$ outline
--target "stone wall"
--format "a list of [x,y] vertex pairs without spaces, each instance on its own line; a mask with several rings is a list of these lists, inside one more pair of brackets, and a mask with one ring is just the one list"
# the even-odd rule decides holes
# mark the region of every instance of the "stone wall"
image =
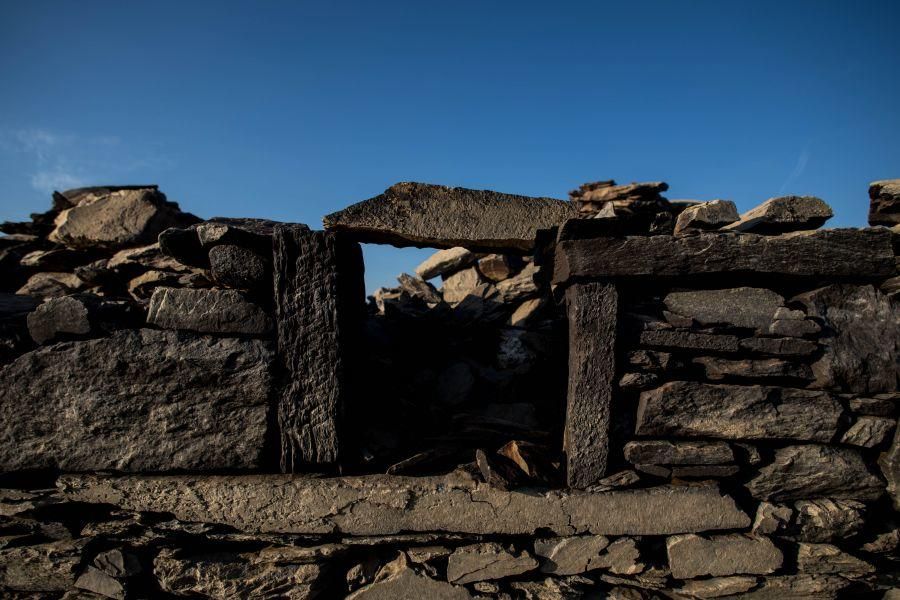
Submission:
[[[87,188],[54,194],[52,209],[25,222],[0,224],[0,478],[0,596],[15,598],[889,598],[899,594],[900,486],[900,310],[897,256],[900,245],[900,181],[872,183],[868,229],[818,229],[832,216],[828,205],[814,197],[777,197],[740,216],[730,201],[668,201],[666,183],[590,183],[572,191],[569,202],[407,182],[325,218],[325,231],[255,219],[200,219],[182,211],[154,186]],[[443,248],[365,303],[360,241]]]

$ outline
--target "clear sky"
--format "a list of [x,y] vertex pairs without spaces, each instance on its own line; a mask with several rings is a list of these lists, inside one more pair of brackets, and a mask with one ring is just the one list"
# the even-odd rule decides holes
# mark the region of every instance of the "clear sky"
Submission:
[[[323,215],[377,194],[394,182],[412,180],[561,198],[583,181],[613,178],[620,182],[662,180],[670,184],[669,198],[733,199],[743,211],[770,197],[790,193],[819,195],[835,208],[834,226],[864,225],[869,181],[900,176],[900,1],[785,1],[475,2],[357,2],[245,1],[62,2],[0,0],[0,220],[25,218],[29,212],[46,210],[52,189],[107,183],[157,183],[171,199],[200,216],[250,216],[320,225]],[[369,291],[413,267],[428,251],[365,248]]]

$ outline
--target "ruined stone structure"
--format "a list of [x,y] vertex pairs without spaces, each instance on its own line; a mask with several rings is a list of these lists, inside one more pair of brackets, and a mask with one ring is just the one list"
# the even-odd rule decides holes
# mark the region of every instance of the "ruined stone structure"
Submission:
[[[776,197],[740,216],[731,201],[668,201],[665,182],[620,185],[606,181],[584,184],[563,201],[406,182],[325,218],[325,230],[255,219],[200,219],[182,211],[154,186],[87,188],[54,194],[52,209],[0,229],[0,541],[0,596],[12,598],[294,598],[413,599],[900,598],[900,298],[900,179],[870,185],[869,229],[820,229],[833,213],[818,197]],[[410,275],[365,300],[360,241],[440,248]]]

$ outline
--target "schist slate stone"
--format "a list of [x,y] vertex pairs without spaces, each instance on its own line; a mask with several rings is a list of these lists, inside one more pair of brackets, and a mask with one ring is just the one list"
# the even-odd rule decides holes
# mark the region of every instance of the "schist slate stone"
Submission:
[[615,354],[618,306],[618,294],[615,285],[607,283],[575,284],[566,290],[566,304],[569,326],[569,379],[564,441],[567,464],[567,480],[570,487],[583,488],[595,483],[606,474],[612,394],[615,383]]
[[812,366],[816,379],[816,387],[860,393],[874,393],[895,391],[900,387],[900,362],[897,358],[900,353],[900,303],[894,302],[870,285],[858,286],[846,284],[835,284],[800,295],[794,299],[804,304],[809,314],[824,320],[829,333],[821,339],[825,349],[821,357]]
[[740,287],[735,288],[708,290],[696,290],[668,293],[663,300],[668,310],[683,316],[691,318],[702,326],[722,324],[742,328],[754,329],[767,332],[774,319],[775,312],[785,303],[783,297],[773,291],[762,288]]
[[365,294],[362,255],[360,245],[332,232],[311,231],[304,225],[295,226],[281,225],[274,230],[275,291],[278,352],[287,378],[278,405],[278,421],[281,431],[281,467],[286,473],[302,470],[305,466],[335,463],[339,457],[340,448],[338,435],[344,402],[348,394],[353,357],[354,340],[364,312]]
[[715,385],[684,381],[675,381],[642,393],[638,407],[635,433],[639,435],[659,436],[708,437],[731,439],[793,439],[828,442],[835,436],[842,413],[841,404],[829,393],[817,391],[763,386]]
[[271,317],[258,305],[250,301],[242,294],[235,290],[174,288],[158,287],[153,292],[148,311],[147,322],[162,328],[194,331],[207,333],[253,335],[262,336],[270,333],[273,327]]
[[262,468],[267,436],[273,353],[267,343],[258,340],[222,339],[165,331],[144,329],[120,331],[108,338],[59,344],[27,353],[0,370],[0,471],[40,468],[58,468],[71,471],[103,470],[150,471]]
[[400,247],[408,246],[446,248],[462,246],[472,250],[505,250],[527,251],[533,248],[537,230],[551,228],[575,216],[575,207],[571,203],[555,199],[520,196],[488,191],[410,182],[403,182],[390,187],[382,194],[326,216],[323,221],[327,230],[349,232],[358,242],[387,243]]
[[829,206],[819,198],[811,196],[785,196],[770,199],[740,216],[740,220],[724,227],[724,229],[768,234],[818,228],[833,216],[833,212]]
[[858,278],[884,279],[896,273],[890,231],[880,228],[865,229],[841,229],[791,233],[778,236],[747,234],[708,233],[678,238],[662,235],[652,236],[608,237],[560,242],[555,249],[553,283],[562,284],[573,278],[632,277],[679,277],[728,273],[767,276]]
[[159,233],[169,227],[189,224],[199,221],[197,217],[180,211],[177,204],[167,201],[165,196],[153,186],[145,188],[120,188],[114,189],[92,188],[73,206],[62,211],[56,218],[56,226],[49,236],[50,240],[73,248],[96,247],[116,248],[131,245],[149,244],[155,241]]
[[836,499],[875,500],[884,493],[884,484],[878,477],[870,473],[860,453],[853,449],[810,444],[782,448],[776,451],[773,462],[760,469],[760,473],[746,485],[751,494],[757,499],[780,501],[786,500],[826,498]]
[[637,464],[674,465],[712,465],[732,462],[735,457],[731,447],[724,442],[688,441],[673,442],[665,440],[634,440],[625,444],[624,455],[629,462]]
[[869,185],[870,207],[868,220],[870,225],[879,225],[892,226],[900,223],[900,179],[875,181]]
[[783,553],[766,537],[741,534],[735,534],[705,537],[692,534],[669,537],[666,546],[672,576],[679,579],[687,579],[704,575],[721,576],[740,574],[769,574],[781,567],[783,560]]
[[179,520],[226,524],[243,531],[312,534],[385,535],[403,532],[448,532],[478,534],[532,534],[542,528],[554,535],[596,534],[601,535],[659,535],[750,527],[750,519],[729,496],[724,496],[715,485],[671,486],[597,493],[531,489],[526,492],[507,492],[476,480],[471,475],[458,471],[446,475],[427,477],[404,477],[379,475],[327,478],[290,475],[228,476],[135,476],[67,475],[60,478],[58,485],[70,499],[92,503],[109,503],[128,510],[172,512]]

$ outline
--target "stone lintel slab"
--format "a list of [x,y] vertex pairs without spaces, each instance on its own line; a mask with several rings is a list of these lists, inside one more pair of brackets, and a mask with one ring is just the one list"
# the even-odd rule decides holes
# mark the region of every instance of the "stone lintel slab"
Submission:
[[323,219],[326,230],[345,232],[360,242],[385,243],[400,247],[408,246],[442,248],[463,247],[472,250],[489,252],[498,250],[526,252],[534,248],[537,231],[554,227],[575,216],[575,205],[558,199],[522,196],[489,191],[403,181],[394,185],[378,196],[352,205]]
[[594,493],[536,489],[508,491],[492,487],[459,470],[439,477],[404,477],[381,475],[322,478],[298,475],[206,476],[131,476],[67,475],[59,478],[57,485],[70,500],[114,505],[125,510],[167,512],[184,521],[225,524],[246,532],[271,532],[301,534],[388,535],[404,532],[446,532],[476,534],[509,534],[532,535],[540,528],[558,535],[589,533],[604,535],[658,535],[749,528],[750,518],[713,484],[694,486],[672,486]]
[[890,231],[883,228],[839,229],[796,232],[775,236],[740,233],[706,233],[688,237],[655,236],[605,237],[562,241],[556,245],[553,284],[563,284],[577,278],[671,278],[723,274],[814,278],[875,279],[890,277],[896,270],[892,248]]
[[567,289],[565,297],[569,328],[569,372],[564,437],[564,447],[567,464],[567,480],[570,487],[584,488],[598,482],[606,473],[608,454],[612,393],[615,383],[615,354],[618,306],[618,291],[613,283],[575,284]]

